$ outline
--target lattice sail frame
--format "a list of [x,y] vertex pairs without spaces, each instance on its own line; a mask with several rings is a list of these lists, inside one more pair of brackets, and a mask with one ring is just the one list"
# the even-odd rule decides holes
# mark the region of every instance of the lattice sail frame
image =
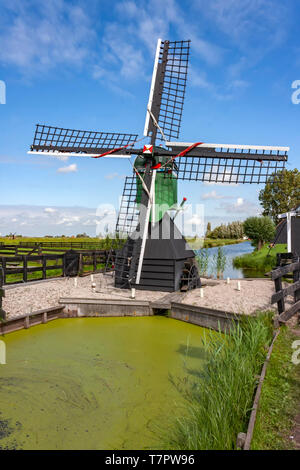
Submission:
[[[184,41],[175,41],[173,42],[158,40],[152,80],[148,104],[148,108],[155,118],[167,139],[178,138],[181,124],[186,86],[190,47],[190,40]],[[161,135],[157,134],[157,130],[147,110],[144,132],[145,137],[155,134],[159,140],[164,140]]]
[[[266,183],[274,173],[284,170],[287,159],[288,147],[274,147],[252,146],[217,144],[201,144],[191,152],[174,160],[177,171],[177,179],[184,180],[216,183],[237,184],[241,183],[260,184]],[[175,155],[187,148],[191,144],[187,143],[173,142],[168,142],[166,146],[170,147]]]
[[136,202],[137,192],[136,175],[126,177],[123,190],[116,226],[116,232],[120,238],[124,238],[128,236],[133,233],[136,228],[138,224],[139,218],[139,211]]
[[85,153],[101,153],[102,150],[113,149],[117,147],[123,147],[130,144],[134,144],[138,138],[137,134],[114,133],[94,131],[87,131],[62,128],[37,124],[31,150],[35,151],[44,152],[56,151],[64,153],[66,152]]

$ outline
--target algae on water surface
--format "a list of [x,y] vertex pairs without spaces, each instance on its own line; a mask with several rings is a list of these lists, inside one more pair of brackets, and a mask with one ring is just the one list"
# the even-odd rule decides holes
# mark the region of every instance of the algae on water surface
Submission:
[[7,364],[0,367],[0,401],[1,405],[0,426],[0,448],[47,449],[139,449],[157,446],[156,426],[165,426],[175,408],[183,405],[184,399],[172,384],[170,376],[184,377],[192,369],[204,361],[201,343],[202,328],[172,319],[156,316],[136,318],[84,318],[59,320],[7,335],[3,338],[7,347]]

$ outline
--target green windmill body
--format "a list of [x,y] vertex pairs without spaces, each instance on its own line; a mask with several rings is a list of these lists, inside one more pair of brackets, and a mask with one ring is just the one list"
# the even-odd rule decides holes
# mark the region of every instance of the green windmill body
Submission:
[[[168,210],[177,210],[177,176],[173,170],[173,163],[167,163],[171,159],[166,156],[155,156],[155,165],[161,164],[163,169],[156,169],[155,186],[155,195],[154,199],[155,205],[155,210],[154,221],[159,222]],[[145,169],[147,162],[147,158],[140,154],[135,160],[134,166],[142,177],[144,177]],[[142,183],[139,177],[136,175],[136,184],[137,188],[136,203],[140,205],[143,191]],[[151,212],[150,219],[151,223],[153,220],[153,212]]]

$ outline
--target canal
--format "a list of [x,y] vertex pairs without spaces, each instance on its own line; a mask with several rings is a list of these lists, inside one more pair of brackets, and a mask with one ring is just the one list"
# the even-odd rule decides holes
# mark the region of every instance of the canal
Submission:
[[5,341],[7,352],[6,365],[0,365],[0,449],[130,449],[159,448],[161,431],[167,429],[174,416],[181,415],[185,399],[174,384],[179,379],[186,381],[202,368],[204,361],[204,352],[201,341],[204,331],[201,327],[160,316],[153,317],[91,318],[61,319],[42,325],[8,334],[0,339]]
[[[233,265],[233,259],[238,256],[241,256],[245,254],[250,253],[254,251],[254,248],[249,240],[244,242],[235,244],[225,245],[221,247],[223,252],[226,257],[226,264],[223,276],[225,280],[228,276],[233,279],[254,278],[264,278],[264,271],[258,270],[239,268],[235,268]],[[215,259],[217,255],[218,251],[218,247],[214,247],[212,248],[207,248],[207,252],[209,257],[208,264],[207,274],[216,277]],[[197,254],[201,250],[198,250]]]

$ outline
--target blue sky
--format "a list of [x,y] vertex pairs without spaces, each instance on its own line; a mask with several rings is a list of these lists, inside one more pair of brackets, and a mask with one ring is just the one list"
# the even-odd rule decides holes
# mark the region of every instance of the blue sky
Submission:
[[[129,162],[118,160],[101,160],[73,158],[63,161],[48,157],[27,156],[36,123],[91,130],[130,132],[142,135],[157,38],[173,40],[192,39],[189,75],[180,140],[246,144],[291,146],[288,168],[299,168],[300,134],[300,105],[292,104],[292,83],[300,78],[299,2],[292,0],[285,2],[274,0],[203,0],[180,1],[170,0],[126,1],[90,0],[86,1],[52,0],[41,2],[34,0],[0,0],[0,80],[6,84],[6,104],[0,104],[0,233],[17,232],[24,235],[73,234],[85,231],[91,235],[95,234],[96,222],[101,214],[100,204],[111,204],[117,207],[125,176],[131,173]],[[240,220],[260,212],[257,195],[260,187],[256,185],[207,185],[199,183],[179,183],[180,196],[186,196],[191,204],[204,204],[204,216],[215,225],[223,221]]]

